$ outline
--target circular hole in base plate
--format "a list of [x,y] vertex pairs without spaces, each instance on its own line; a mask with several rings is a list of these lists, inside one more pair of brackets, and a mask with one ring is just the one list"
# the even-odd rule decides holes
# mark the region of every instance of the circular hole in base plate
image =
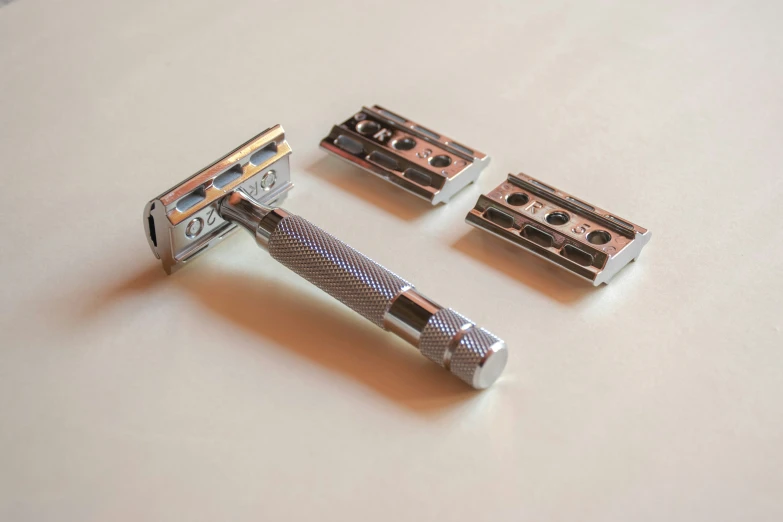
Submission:
[[521,206],[525,204],[529,201],[529,197],[525,194],[520,192],[509,194],[506,198],[507,203],[514,206]]
[[546,216],[546,221],[550,224],[556,226],[560,226],[565,224],[569,222],[570,217],[567,213],[560,211],[554,211]]
[[440,155],[429,158],[429,163],[434,167],[440,168],[449,166],[452,162],[451,156],[443,155]]
[[371,135],[379,131],[382,127],[377,122],[370,120],[365,120],[360,122],[356,125],[356,129],[360,134],[365,135]]
[[593,244],[600,245],[608,243],[611,239],[611,235],[607,232],[603,230],[596,230],[587,234],[586,238],[589,243]]
[[416,145],[416,141],[412,138],[408,137],[404,137],[406,138],[398,139],[391,143],[392,147],[398,150],[403,150],[405,151],[413,149]]

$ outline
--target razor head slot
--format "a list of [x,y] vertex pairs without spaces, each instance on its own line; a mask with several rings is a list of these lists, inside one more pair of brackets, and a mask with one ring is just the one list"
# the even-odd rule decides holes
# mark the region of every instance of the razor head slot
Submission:
[[434,205],[448,200],[460,190],[477,179],[480,173],[489,162],[490,158],[484,154],[376,105],[371,108],[366,107],[342,123],[334,126],[328,136],[321,141],[320,146],[328,152],[396,185],[413,194],[429,201]]
[[261,204],[268,206],[276,206],[293,186],[290,178],[289,157],[291,149],[286,140],[284,131],[280,124],[264,131],[192,176],[147,203],[144,210],[144,225],[150,247],[155,256],[161,260],[164,269],[169,275],[200,254],[215,246],[237,229],[236,225],[220,217],[216,207],[224,196],[240,188]]
[[624,266],[638,257],[642,249],[651,238],[651,233],[643,228],[562,191],[524,174],[509,174],[507,181],[479,199],[475,206],[467,215],[466,221],[473,226],[491,233],[531,252],[565,269],[597,286],[608,281]]

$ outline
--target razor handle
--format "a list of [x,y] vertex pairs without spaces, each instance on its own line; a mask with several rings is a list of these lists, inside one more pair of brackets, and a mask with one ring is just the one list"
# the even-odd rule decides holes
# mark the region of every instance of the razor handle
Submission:
[[507,348],[502,340],[453,310],[444,308],[417,292],[412,284],[359,252],[302,217],[293,215],[282,209],[261,205],[242,190],[237,190],[223,198],[218,207],[220,216],[246,229],[254,236],[258,245],[268,251],[273,258],[378,326],[394,333],[416,347],[422,354],[476,389],[482,389],[491,385],[503,371],[507,360]]

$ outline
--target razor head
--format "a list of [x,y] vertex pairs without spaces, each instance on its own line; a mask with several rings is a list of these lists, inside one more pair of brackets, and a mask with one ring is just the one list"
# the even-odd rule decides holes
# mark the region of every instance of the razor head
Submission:
[[642,249],[650,240],[651,232],[629,221],[524,174],[508,174],[508,180],[485,195],[481,196],[466,218],[467,223],[479,229],[489,232],[561,267],[597,286],[610,280],[621,269],[640,255]]
[[144,210],[143,222],[149,245],[154,255],[161,260],[165,271],[170,274],[219,243],[237,229],[237,225],[222,218],[217,211],[220,200],[228,194],[240,188],[262,205],[273,206],[283,200],[293,185],[290,179],[289,156],[292,152],[281,126],[276,125],[259,134],[192,176],[147,203]]
[[377,105],[370,108],[365,107],[342,123],[334,126],[320,144],[324,150],[369,172],[435,205],[447,201],[460,190],[476,180],[490,160],[488,156]]

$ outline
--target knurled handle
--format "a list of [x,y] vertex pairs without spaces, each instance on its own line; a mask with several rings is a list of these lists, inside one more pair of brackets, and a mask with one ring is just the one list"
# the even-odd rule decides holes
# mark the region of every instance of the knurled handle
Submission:
[[414,345],[426,356],[475,388],[486,388],[496,380],[504,368],[507,360],[507,350],[504,342],[456,312],[444,308],[417,292],[410,283],[303,218],[291,214],[280,208],[271,208],[260,204],[243,190],[236,190],[221,200],[218,211],[223,218],[244,228],[253,234],[259,246],[269,251],[272,257],[383,329],[391,331]]
[[[273,258],[385,330],[391,329],[418,347],[424,355],[476,388],[485,388],[497,379],[506,364],[507,350],[503,341],[453,310],[442,308],[416,293],[410,283],[305,219],[280,210],[274,210],[270,215],[266,247]],[[404,294],[411,294],[424,301],[427,305],[392,305]],[[418,313],[424,318],[417,324]],[[389,328],[390,324],[403,326]]]
[[[422,332],[418,346],[422,354],[434,362],[446,368],[461,379],[478,388],[488,387],[493,382],[486,382],[491,376],[485,366],[485,359],[501,346],[505,346],[504,342],[493,334],[477,326],[471,321],[452,309],[442,308],[430,318]],[[505,358],[501,363],[505,365]],[[483,371],[476,373],[483,367]],[[500,360],[493,363],[499,364]]]
[[267,247],[272,257],[383,329],[384,317],[396,296],[413,285],[303,218],[295,215],[289,215],[280,221],[270,236]]

